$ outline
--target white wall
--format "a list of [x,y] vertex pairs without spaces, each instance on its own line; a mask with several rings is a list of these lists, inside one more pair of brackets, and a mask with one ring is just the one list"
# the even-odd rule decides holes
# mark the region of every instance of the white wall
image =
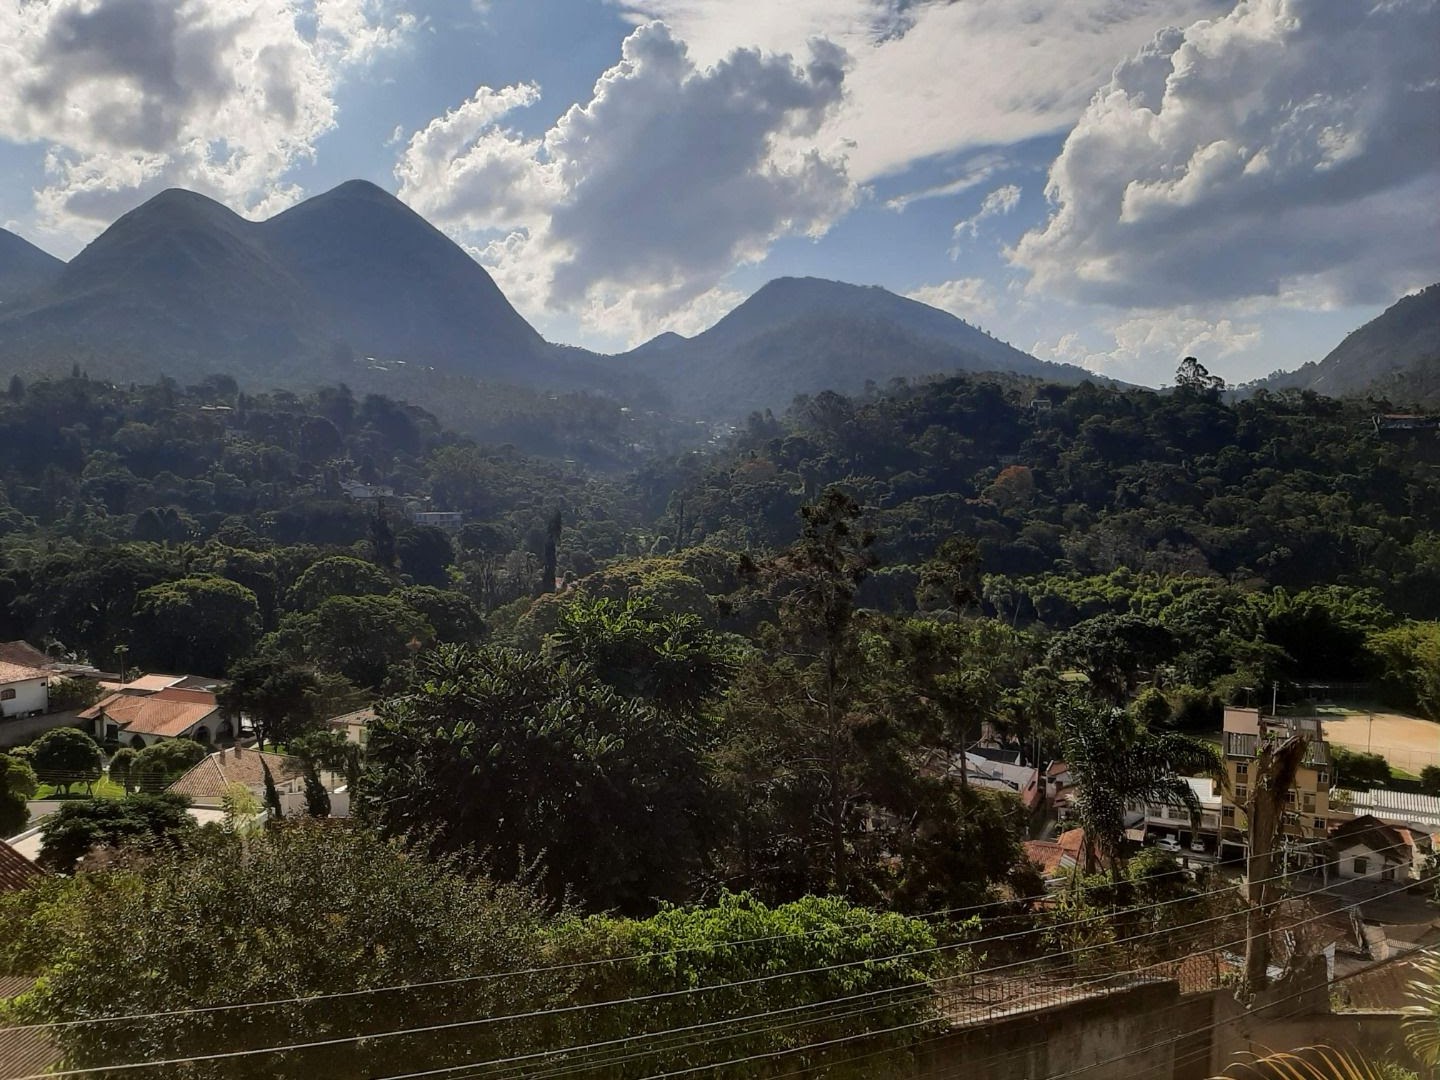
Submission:
[[0,701],[0,717],[18,716],[36,712],[42,712],[48,708],[48,678],[39,678],[6,684],[3,689],[16,691],[14,699]]
[[[1337,877],[1349,880],[1381,881],[1386,861],[1381,855],[1362,845],[1356,845],[1347,848],[1340,852],[1335,870]],[[1408,858],[1405,852],[1398,852],[1404,861],[1397,865],[1393,862],[1389,864],[1393,869],[1393,881],[1402,882],[1409,879],[1411,870]],[[1358,858],[1365,859],[1365,874],[1357,874],[1354,861]]]

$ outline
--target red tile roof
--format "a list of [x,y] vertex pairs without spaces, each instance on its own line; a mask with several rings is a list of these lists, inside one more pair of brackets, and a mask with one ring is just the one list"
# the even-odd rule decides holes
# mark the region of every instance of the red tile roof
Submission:
[[239,783],[257,792],[263,789],[264,783],[262,763],[269,767],[273,780],[278,784],[303,776],[304,768],[300,759],[236,746],[208,755],[173,783],[168,790],[195,799],[220,799],[230,784]]
[[22,640],[0,642],[0,662],[34,668],[48,668],[53,661],[42,651]]
[[47,670],[0,660],[0,684],[13,683],[36,679],[49,678],[52,673]]
[[[48,1072],[60,1063],[61,1055],[58,1047],[45,1030],[19,1030],[13,1028],[0,1028],[0,1076],[27,1076]],[[28,977],[0,977],[0,1000],[18,996],[34,987],[35,979]]]
[[214,695],[203,691],[177,690],[172,689],[141,696],[119,693],[113,694],[96,705],[78,714],[81,719],[94,719],[102,713],[126,732],[168,737],[180,736],[220,711]]
[[25,887],[38,878],[44,875],[44,871],[0,839],[0,892],[14,891]]

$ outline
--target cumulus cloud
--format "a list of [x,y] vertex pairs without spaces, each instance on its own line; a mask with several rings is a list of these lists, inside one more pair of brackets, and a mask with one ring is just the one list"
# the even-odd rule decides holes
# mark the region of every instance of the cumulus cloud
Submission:
[[500,230],[481,250],[481,257],[524,310],[564,307],[598,328],[633,327],[637,336],[651,332],[672,314],[700,303],[736,265],[762,259],[775,239],[786,234],[819,235],[854,202],[854,190],[842,157],[816,148],[813,137],[841,99],[846,57],[832,44],[813,42],[804,61],[742,48],[701,69],[664,24],[647,22],[625,38],[619,63],[599,77],[590,100],[567,110],[540,138],[527,138],[501,125],[508,112],[539,100],[535,86],[483,87],[468,101],[414,134],[396,166],[401,198],[437,222],[464,230]]
[[1180,310],[1152,315],[1138,315],[1111,320],[1101,325],[1110,341],[1099,346],[1090,345],[1081,333],[1066,333],[1054,342],[1038,341],[1030,351],[1037,357],[1075,364],[1115,378],[1146,383],[1160,381],[1186,356],[1200,356],[1207,364],[1249,351],[1259,343],[1263,332],[1257,324],[1236,322],[1228,318],[1207,318]]
[[1052,168],[1047,193],[1056,207],[1048,221],[1022,238],[1011,257],[1034,275],[1030,287],[1082,300],[1142,308],[1252,297],[1304,298],[1318,306],[1385,302],[1406,289],[1440,276],[1440,126],[1440,70],[1434,55],[1440,35],[1440,7],[1431,0],[1331,3],[1320,0],[1247,0],[1224,17],[1165,32],[1118,68],[1091,102]]
[[35,195],[42,222],[51,229],[89,231],[163,187],[182,184],[215,196],[240,209],[263,211],[293,199],[295,192],[281,177],[334,122],[333,92],[340,68],[395,44],[410,24],[403,15],[390,20],[372,0],[209,0],[34,0],[0,5],[0,34],[8,44],[0,53],[0,138],[45,145],[48,183]]
[[974,147],[1002,145],[1067,129],[1084,110],[1092,89],[1106,78],[1117,57],[1135,50],[1167,23],[1188,21],[1229,8],[1231,0],[967,0],[963,3],[922,0],[618,0],[623,11],[664,20],[689,44],[700,63],[710,62],[738,46],[756,45],[776,52],[797,51],[815,34],[844,46],[854,59],[846,101],[827,124],[821,139],[849,144],[849,172],[860,182],[899,172],[918,160]]
[[912,299],[939,308],[974,324],[979,319],[994,316],[997,311],[997,303],[993,288],[983,279],[976,277],[965,277],[935,284],[921,286],[905,294]]

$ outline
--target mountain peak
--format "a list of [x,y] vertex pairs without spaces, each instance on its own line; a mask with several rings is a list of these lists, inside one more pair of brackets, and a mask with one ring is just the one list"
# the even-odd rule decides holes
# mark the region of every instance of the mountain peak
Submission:
[[314,200],[347,199],[362,199],[379,202],[400,202],[395,195],[369,180],[356,178],[344,182],[314,198]]
[[63,270],[64,263],[23,238],[4,229],[0,229],[0,304],[7,304],[53,282]]

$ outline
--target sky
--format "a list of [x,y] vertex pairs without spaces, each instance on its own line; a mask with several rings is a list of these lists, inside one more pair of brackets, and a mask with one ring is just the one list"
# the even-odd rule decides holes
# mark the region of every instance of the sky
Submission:
[[615,352],[666,330],[697,333],[772,277],[805,274],[885,287],[945,309],[1042,358],[1069,361],[1123,380],[1163,386],[1187,354],[1234,383],[1322,358],[1343,336],[1440,272],[1440,0],[689,0],[0,0],[0,224],[67,259],[122,213],[169,186],[197,189],[256,219],[359,176],[392,191],[474,254],[521,312],[550,339]]

